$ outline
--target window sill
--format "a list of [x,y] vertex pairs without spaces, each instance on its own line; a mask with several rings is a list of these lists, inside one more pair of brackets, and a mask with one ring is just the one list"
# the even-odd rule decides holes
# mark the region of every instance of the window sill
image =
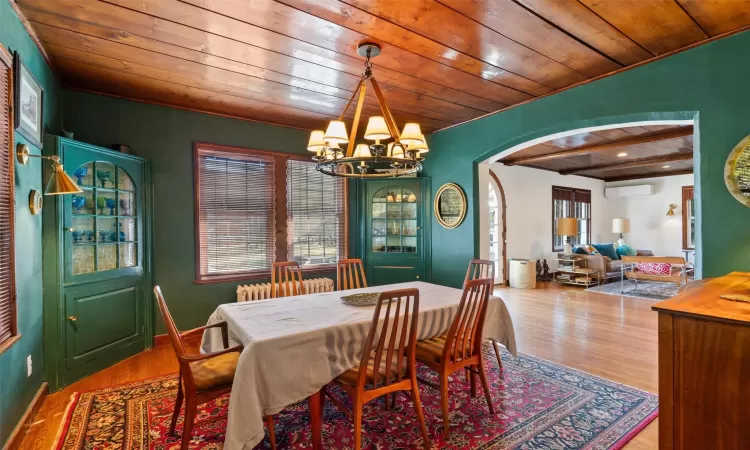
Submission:
[[[248,280],[266,280],[270,282],[271,276],[271,270],[260,272],[226,275],[205,276],[194,280],[193,284],[201,285],[202,284],[212,284],[234,282]],[[327,265],[310,268],[306,268],[303,266],[300,267],[303,275],[303,280],[306,275],[329,274],[336,274],[336,265]]]
[[16,342],[20,341],[20,340],[22,336],[20,333],[11,337],[2,343],[0,343],[0,355],[2,354],[13,346]]

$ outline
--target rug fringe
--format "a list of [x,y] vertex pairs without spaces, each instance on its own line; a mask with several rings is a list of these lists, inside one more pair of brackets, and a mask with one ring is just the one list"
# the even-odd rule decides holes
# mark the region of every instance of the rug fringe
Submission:
[[61,424],[58,429],[54,442],[52,449],[56,450],[60,450],[63,443],[62,440],[64,433],[67,429],[70,423],[71,417],[74,409],[77,404],[81,394],[78,392],[74,392],[71,396],[68,404],[63,415],[63,420]]

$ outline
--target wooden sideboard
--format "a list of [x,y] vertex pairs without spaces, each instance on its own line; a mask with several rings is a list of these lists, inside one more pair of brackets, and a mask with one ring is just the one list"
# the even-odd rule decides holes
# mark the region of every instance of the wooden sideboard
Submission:
[[750,304],[719,298],[725,294],[750,294],[750,273],[735,272],[726,276],[693,282],[683,287],[677,297],[654,304],[653,309],[659,312],[659,394],[660,398],[659,431],[660,449],[750,449]]

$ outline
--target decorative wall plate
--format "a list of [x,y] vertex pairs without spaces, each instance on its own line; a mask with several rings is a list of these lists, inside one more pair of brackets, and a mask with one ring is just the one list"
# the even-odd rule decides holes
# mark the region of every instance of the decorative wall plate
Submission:
[[29,196],[29,208],[32,215],[36,215],[40,213],[43,207],[43,196],[39,191],[35,190],[31,190]]
[[726,185],[731,194],[741,203],[750,207],[750,136],[748,136],[738,143],[728,157],[725,167],[724,176]]
[[457,184],[451,183],[447,183],[440,187],[435,197],[434,204],[434,211],[437,221],[444,227],[450,229],[456,228],[461,224],[465,217],[467,209],[467,204],[466,197],[462,189]]

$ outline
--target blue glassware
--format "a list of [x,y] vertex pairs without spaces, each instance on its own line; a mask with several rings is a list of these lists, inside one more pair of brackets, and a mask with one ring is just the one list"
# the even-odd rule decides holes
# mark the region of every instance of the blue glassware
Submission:
[[92,242],[94,239],[94,232],[91,230],[85,230],[83,233],[83,234],[88,242]]
[[118,226],[120,230],[119,232],[112,231],[109,236],[112,241],[125,241],[126,235],[125,237],[125,233],[122,230],[122,223],[119,223]]
[[72,205],[75,210],[76,215],[81,213],[81,209],[85,206],[86,202],[86,198],[82,196],[74,195],[73,194],[72,201]]
[[103,170],[101,169],[96,171],[96,175],[101,184],[101,187],[105,187],[105,182],[110,179],[112,175],[110,170]]
[[109,235],[109,231],[105,230],[99,230],[99,234],[100,240],[99,242],[106,242],[107,236]]
[[111,198],[107,198],[106,201],[106,207],[109,208],[110,208],[110,214],[111,216],[115,215],[114,209],[116,205],[116,204],[115,200]]
[[74,230],[72,233],[74,243],[80,243],[81,241],[82,234],[83,232],[78,230]]
[[84,166],[80,166],[74,173],[74,177],[75,175],[77,178],[77,184],[82,184],[82,178],[86,176],[88,172],[88,168]]

